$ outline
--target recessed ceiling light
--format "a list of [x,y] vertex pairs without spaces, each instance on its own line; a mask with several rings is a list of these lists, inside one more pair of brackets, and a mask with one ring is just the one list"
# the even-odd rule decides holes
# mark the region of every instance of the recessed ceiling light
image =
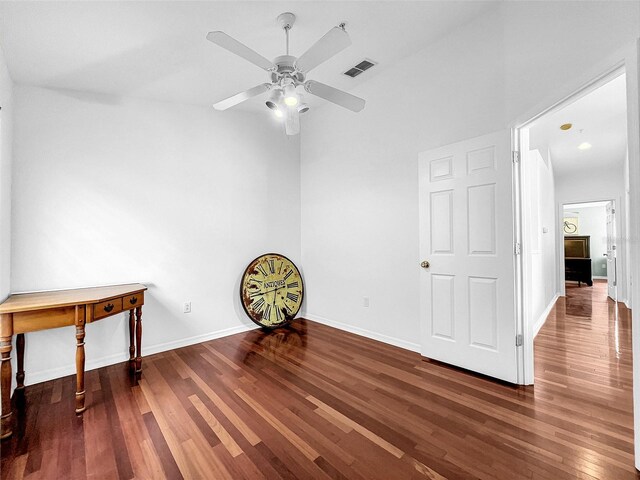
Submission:
[[578,149],[583,150],[587,150],[591,148],[592,146],[591,144],[587,142],[582,142],[578,147]]
[[570,123],[566,123],[562,125],[561,124],[560,129],[564,131],[568,130],[572,128],[572,124]]

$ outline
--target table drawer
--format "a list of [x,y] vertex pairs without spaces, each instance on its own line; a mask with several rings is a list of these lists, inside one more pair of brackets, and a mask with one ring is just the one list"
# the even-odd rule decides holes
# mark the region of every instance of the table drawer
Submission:
[[98,319],[106,317],[122,311],[122,298],[118,298],[98,303],[94,305],[94,319]]
[[122,300],[124,310],[128,310],[144,305],[144,296],[143,292],[142,292],[131,295],[125,296]]

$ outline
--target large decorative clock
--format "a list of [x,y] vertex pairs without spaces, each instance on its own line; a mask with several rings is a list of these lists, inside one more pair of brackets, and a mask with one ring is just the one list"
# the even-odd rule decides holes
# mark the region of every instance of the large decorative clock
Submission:
[[293,262],[282,255],[274,253],[262,255],[251,262],[246,269],[242,277],[240,291],[241,302],[246,313],[254,322],[263,327],[270,328],[277,328],[285,325],[295,318],[302,304],[304,289],[302,278],[299,271]]

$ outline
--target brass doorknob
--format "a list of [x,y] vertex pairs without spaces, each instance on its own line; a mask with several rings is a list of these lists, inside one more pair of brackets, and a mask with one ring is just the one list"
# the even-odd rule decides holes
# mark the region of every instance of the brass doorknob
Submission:
[[425,269],[430,267],[430,263],[428,261],[424,261],[422,262],[421,262],[420,266]]

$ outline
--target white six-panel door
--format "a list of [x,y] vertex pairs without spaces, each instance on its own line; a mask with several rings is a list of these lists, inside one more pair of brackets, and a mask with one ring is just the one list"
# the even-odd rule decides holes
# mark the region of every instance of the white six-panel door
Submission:
[[423,356],[511,382],[517,382],[513,189],[510,131],[502,131],[424,152],[419,155],[420,246],[421,262],[428,261],[431,266],[420,268],[421,352]]

